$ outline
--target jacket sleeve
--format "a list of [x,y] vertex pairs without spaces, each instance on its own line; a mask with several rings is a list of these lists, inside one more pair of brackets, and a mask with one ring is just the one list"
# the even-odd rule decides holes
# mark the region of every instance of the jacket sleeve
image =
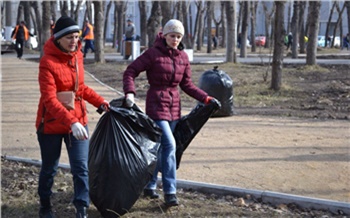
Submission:
[[47,64],[40,64],[39,71],[39,83],[41,95],[42,96],[45,108],[52,114],[58,115],[56,117],[56,118],[61,121],[64,125],[69,126],[74,123],[80,121],[72,114],[58,101],[56,93],[57,92],[57,88],[55,84],[55,80],[53,75],[50,70],[50,66]]
[[104,98],[98,94],[91,88],[88,86],[84,84],[82,86],[83,97],[84,99],[85,100],[97,108],[104,102]]
[[123,89],[125,94],[128,93],[133,93],[136,95],[135,85],[134,81],[137,76],[142,72],[147,70],[151,67],[153,58],[152,59],[151,53],[149,48],[146,52],[145,52],[129,65],[125,71],[123,75]]

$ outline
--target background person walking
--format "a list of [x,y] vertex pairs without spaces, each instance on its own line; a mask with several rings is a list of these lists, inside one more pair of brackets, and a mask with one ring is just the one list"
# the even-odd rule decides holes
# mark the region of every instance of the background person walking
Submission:
[[16,48],[17,56],[20,60],[22,58],[23,54],[24,43],[29,40],[29,37],[34,35],[30,33],[30,32],[25,25],[25,21],[21,21],[19,25],[16,26],[12,32],[11,37],[16,40]]
[[85,42],[84,51],[84,56],[82,57],[86,57],[86,53],[87,54],[89,49],[91,49],[92,52],[95,52],[94,45],[94,31],[93,27],[90,23],[89,20],[86,20],[85,23],[85,25],[82,36]]

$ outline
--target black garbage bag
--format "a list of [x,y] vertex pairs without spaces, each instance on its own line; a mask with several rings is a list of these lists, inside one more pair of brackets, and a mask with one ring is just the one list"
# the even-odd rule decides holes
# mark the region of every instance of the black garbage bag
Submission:
[[90,144],[88,167],[89,167],[89,178],[90,196],[91,200],[103,217],[119,217],[126,213],[134,204],[139,197],[145,186],[150,180],[154,172],[157,160],[157,156],[162,130],[145,114],[135,105],[130,109],[122,107],[124,97],[110,102],[110,111],[105,113],[100,119],[91,137]]
[[207,105],[201,104],[203,103],[198,103],[196,107],[187,115],[182,117],[177,124],[174,131],[174,136],[176,143],[176,157],[177,169],[179,168],[181,159],[183,153],[187,148],[190,143],[196,135],[204,125],[213,113],[220,109],[221,105],[219,101],[213,100]]
[[218,70],[218,66],[215,66],[213,70],[209,70],[203,73],[199,81],[199,87],[208,93],[208,95],[212,96],[219,100],[221,104],[221,108],[212,115],[212,117],[218,117],[231,116],[234,114],[233,103],[233,82],[229,75],[222,70]]

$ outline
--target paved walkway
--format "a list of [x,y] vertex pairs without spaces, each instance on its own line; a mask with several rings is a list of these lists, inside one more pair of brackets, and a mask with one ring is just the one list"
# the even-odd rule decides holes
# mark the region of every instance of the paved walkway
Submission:
[[[348,121],[331,120],[327,121],[307,120],[273,117],[239,116],[210,119],[199,133],[185,153],[178,174],[178,179],[196,181],[250,189],[274,191],[346,202],[350,202],[350,134]],[[15,59],[15,55],[3,55],[1,59],[1,80],[2,122],[1,137],[2,155],[17,156],[25,158],[40,159],[40,152],[36,137],[34,124],[39,96],[39,89],[37,80],[38,70],[38,63]],[[108,100],[120,97],[120,93],[95,81],[90,75],[86,73],[85,82]],[[89,104],[90,133],[92,133],[100,116]],[[67,155],[64,148],[60,163],[68,163]],[[144,102],[137,102],[142,108]]]

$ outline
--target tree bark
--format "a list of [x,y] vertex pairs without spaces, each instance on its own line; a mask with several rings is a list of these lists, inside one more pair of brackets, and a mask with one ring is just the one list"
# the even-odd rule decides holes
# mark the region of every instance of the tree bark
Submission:
[[95,52],[94,51],[95,57],[95,62],[98,63],[105,63],[103,38],[104,25],[104,2],[98,1],[93,1],[94,7],[95,22],[94,29],[94,36],[95,36],[94,40]]
[[284,25],[284,14],[285,2],[281,1],[277,1],[273,4],[275,4],[276,8],[274,23],[274,49],[273,54],[272,69],[272,73],[271,86],[270,88],[276,91],[280,90],[282,83],[282,75],[283,63],[284,41],[285,30]]
[[207,20],[207,53],[212,53],[212,36],[211,32],[212,28],[212,22],[213,6],[213,2],[209,1],[207,1],[207,14],[206,12]]
[[291,51],[292,49],[292,58],[294,59],[298,58],[298,48],[299,30],[299,14],[300,2],[298,1],[294,1],[293,6],[293,13],[291,26],[292,28],[293,41]]
[[240,57],[245,58],[246,56],[246,48],[247,34],[248,28],[249,10],[249,3],[251,2],[243,2],[243,10],[242,27],[241,40]]
[[140,17],[140,45],[142,46],[146,46],[147,44],[147,11],[146,2],[144,1],[139,1]]
[[323,47],[327,47],[328,45],[328,39],[327,41],[329,34],[329,30],[331,23],[332,18],[335,6],[336,6],[336,2],[333,2],[331,10],[329,16],[326,28],[325,37],[325,46]]
[[159,1],[153,1],[152,4],[151,14],[148,20],[147,25],[147,33],[149,41],[148,42],[148,46],[149,48],[152,47],[156,37],[156,35],[158,32],[161,25],[161,13]]
[[309,3],[308,18],[309,24],[308,22],[309,28],[308,26],[309,32],[309,38],[307,47],[306,64],[309,65],[316,65],[317,41],[318,42],[319,23],[320,11],[321,2],[319,1],[312,1],[310,2]]
[[236,9],[235,6],[236,2],[234,1],[225,1],[226,16],[227,22],[227,37],[226,56],[226,62],[231,62],[236,63],[236,60],[235,55],[236,57],[235,50],[236,35],[235,22],[235,15],[236,17],[235,10]]
[[305,52],[305,36],[307,36],[307,34],[305,34],[305,25],[304,21],[305,13],[306,2],[301,1],[300,3],[299,18],[300,18],[299,21],[299,40],[300,50],[300,54],[304,54]]

